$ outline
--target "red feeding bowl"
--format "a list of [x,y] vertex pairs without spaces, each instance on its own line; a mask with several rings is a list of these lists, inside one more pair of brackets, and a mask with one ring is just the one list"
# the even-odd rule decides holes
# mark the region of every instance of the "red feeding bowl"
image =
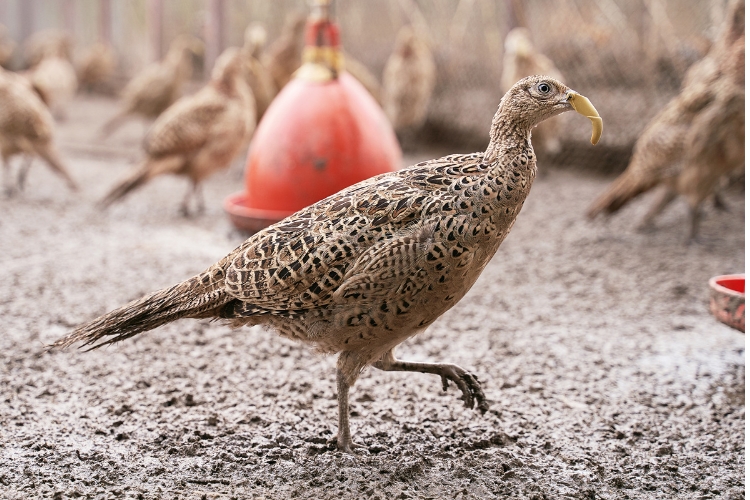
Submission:
[[743,273],[736,275],[724,275],[711,278],[709,282],[710,292],[709,306],[712,313],[718,320],[744,333],[745,331],[745,277]]

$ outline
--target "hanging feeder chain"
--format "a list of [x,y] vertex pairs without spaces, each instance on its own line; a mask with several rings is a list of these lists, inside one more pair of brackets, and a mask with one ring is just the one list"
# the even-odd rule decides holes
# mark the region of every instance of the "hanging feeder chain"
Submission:
[[305,47],[302,56],[303,65],[297,72],[295,76],[306,80],[323,82],[336,79],[344,67],[344,60],[340,45],[338,26],[331,20],[332,0],[310,0],[311,12],[308,22]]

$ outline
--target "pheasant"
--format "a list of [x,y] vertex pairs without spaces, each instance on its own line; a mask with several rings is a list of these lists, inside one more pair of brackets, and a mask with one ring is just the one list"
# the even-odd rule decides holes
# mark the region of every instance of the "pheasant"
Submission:
[[305,17],[298,13],[292,13],[287,18],[281,35],[269,48],[262,61],[269,72],[276,88],[276,94],[288,83],[294,72],[302,65],[302,54],[306,22]]
[[426,118],[429,104],[435,84],[436,70],[432,54],[427,44],[414,31],[410,26],[404,26],[398,35],[395,47],[384,68],[383,75],[382,101],[384,110],[397,133],[401,134],[405,132],[409,134],[422,126]]
[[[688,242],[697,239],[701,205],[706,198],[714,193],[722,177],[744,163],[744,143],[735,136],[740,129],[744,130],[744,108],[739,108],[739,101],[744,102],[744,1],[740,0],[730,5],[716,45],[706,57],[711,59],[699,61],[689,72],[680,94],[671,100],[663,110],[654,117],[636,142],[633,155],[627,168],[589,208],[587,217],[594,218],[602,213],[610,214],[615,212],[635,197],[659,186],[664,187],[661,195],[644,217],[641,227],[647,229],[653,226],[654,219],[680,194],[687,198],[690,206],[690,228]],[[708,126],[712,129],[701,132],[699,128]]]
[[85,89],[89,91],[108,83],[113,76],[117,65],[117,57],[112,47],[104,42],[97,42],[86,49],[84,53],[78,61],[77,68],[77,74],[80,85]]
[[27,68],[32,68],[39,64],[50,51],[56,51],[60,50],[61,55],[69,61],[72,61],[72,54],[73,42],[70,35],[63,31],[52,29],[39,31],[33,34],[24,44],[24,57]]
[[[49,111],[25,78],[0,68],[0,152],[3,164],[5,190],[8,195],[12,195],[15,189],[22,190],[31,161],[31,155],[39,156],[58,174],[64,178],[70,189],[77,190],[77,186],[62,162],[53,142],[53,120]],[[13,186],[10,177],[10,158],[17,154],[26,154],[26,160],[19,171],[16,186]]]
[[[536,74],[547,74],[559,80],[565,79],[552,61],[536,49],[532,42],[529,30],[520,26],[511,30],[506,37],[504,46],[505,50],[501,78],[501,89],[504,93],[520,78]],[[561,146],[559,138],[560,134],[560,125],[559,120],[550,120],[540,124],[533,132],[532,142],[539,146],[543,154],[554,155],[560,152]]]
[[255,104],[257,115],[257,122],[261,119],[274,97],[276,92],[275,85],[266,66],[260,62],[261,52],[266,40],[266,32],[264,28],[256,23],[247,27],[244,34],[244,43],[242,51],[246,60],[248,80],[249,85],[255,100]]
[[455,364],[406,362],[395,357],[394,347],[425,329],[460,300],[471,287],[511,229],[536,176],[536,159],[529,137],[535,124],[573,108],[590,118],[594,126],[593,143],[599,140],[602,122],[589,100],[550,77],[534,76],[519,81],[504,95],[492,122],[489,144],[485,152],[448,156],[370,178],[330,196],[253,235],[239,247],[205,271],[177,285],[153,293],[82,325],[52,345],[63,348],[80,341],[93,348],[122,340],[180,318],[213,318],[227,321],[232,326],[264,324],[286,337],[314,345],[322,353],[338,353],[337,372],[339,419],[337,446],[346,453],[355,451],[349,427],[348,392],[367,365],[386,371],[413,371],[440,375],[445,389],[450,380],[460,388],[465,406],[485,412],[489,406],[477,377]]
[[203,45],[201,41],[192,37],[183,35],[173,40],[164,61],[151,64],[145,68],[129,82],[123,90],[121,111],[107,122],[102,128],[102,136],[108,136],[120,126],[132,115],[139,115],[154,120],[180,97],[182,86],[186,80],[190,78],[192,69],[191,54],[201,55],[203,51]]
[[[249,139],[255,127],[255,108],[254,101],[246,80],[244,58],[239,49],[230,47],[217,59],[210,82],[196,94],[180,99],[158,118],[147,135],[144,145],[148,158],[112,189],[100,203],[106,207],[158,175],[175,174],[188,177],[192,185],[181,206],[182,214],[188,215],[190,198],[199,194],[200,182],[217,171],[226,168],[242,147]],[[199,209],[203,209],[202,198],[198,198]]]
[[11,61],[16,48],[16,43],[9,37],[7,28],[4,25],[0,24],[0,67],[7,68]]
[[57,45],[50,43],[41,49],[41,60],[29,71],[25,73],[35,90],[50,109],[54,116],[61,118],[65,117],[67,106],[75,95],[78,84],[76,73],[74,68],[66,54],[67,49],[65,44],[61,41]]

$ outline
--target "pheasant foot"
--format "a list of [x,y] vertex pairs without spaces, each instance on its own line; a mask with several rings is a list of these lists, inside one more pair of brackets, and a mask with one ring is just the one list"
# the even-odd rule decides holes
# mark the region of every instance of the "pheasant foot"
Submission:
[[467,408],[474,408],[475,402],[478,410],[483,414],[490,408],[477,377],[459,366],[447,363],[433,363],[411,362],[396,359],[391,349],[378,362],[373,363],[374,367],[384,371],[409,371],[435,374],[440,375],[444,392],[448,389],[449,381],[453,381],[463,394],[462,400]]

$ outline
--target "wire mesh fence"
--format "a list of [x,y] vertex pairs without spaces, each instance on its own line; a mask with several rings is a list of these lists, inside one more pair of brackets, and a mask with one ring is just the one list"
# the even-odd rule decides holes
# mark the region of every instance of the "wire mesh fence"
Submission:
[[[499,83],[504,70],[505,37],[514,26],[527,26],[533,45],[556,65],[568,85],[589,97],[603,116],[606,131],[598,148],[587,147],[588,122],[570,114],[560,116],[562,149],[554,158],[557,163],[596,164],[597,168],[616,170],[624,166],[631,146],[648,121],[677,91],[687,68],[707,52],[724,12],[725,0],[484,0],[335,0],[334,14],[341,26],[343,47],[379,78],[401,27],[409,22],[429,41],[437,67],[437,81],[421,139],[463,149],[477,149],[487,143],[489,124],[502,94]],[[305,0],[135,0],[120,2],[100,0],[0,0],[0,21],[18,43],[40,29],[57,28],[72,31],[79,49],[106,35],[120,56],[119,69],[122,81],[150,61],[163,54],[171,39],[184,32],[205,38],[211,9],[220,9],[220,46],[241,45],[245,28],[253,21],[266,27],[269,42],[278,37],[288,12],[308,10]]]

